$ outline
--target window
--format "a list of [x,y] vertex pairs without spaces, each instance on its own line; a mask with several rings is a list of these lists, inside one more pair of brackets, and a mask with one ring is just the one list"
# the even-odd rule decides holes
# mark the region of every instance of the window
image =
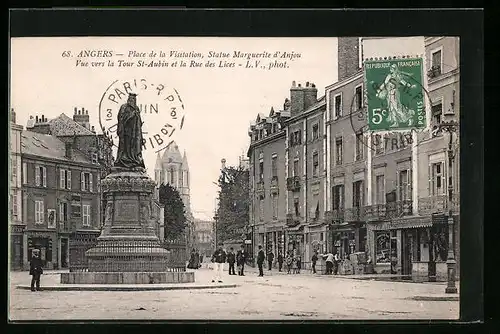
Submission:
[[443,175],[443,165],[442,161],[437,163],[433,163],[431,167],[432,168],[431,185],[431,196],[435,196],[444,194]]
[[411,170],[403,170],[399,172],[398,185],[399,190],[398,192],[398,196],[400,201],[404,201],[411,200],[412,196],[412,187]]
[[170,180],[169,182],[171,186],[174,186],[175,178],[175,174],[174,174],[175,172],[173,167],[171,167],[170,170]]
[[355,181],[353,184],[353,207],[358,208],[363,206],[364,197],[363,194],[364,193],[363,188],[363,181],[359,180],[361,181]]
[[376,184],[375,191],[376,191],[375,198],[375,203],[378,204],[385,204],[385,179],[384,175],[377,175],[375,180]]
[[342,138],[340,137],[338,138],[337,138],[335,143],[336,147],[336,163],[337,165],[341,165],[343,160],[343,150],[342,145],[343,147]]
[[35,169],[35,185],[38,186],[45,187],[47,186],[46,177],[47,179],[46,167],[42,166],[36,166]]
[[375,153],[376,155],[381,154],[384,152],[384,143],[383,139],[381,135],[378,134],[374,136],[373,141],[374,139]]
[[292,133],[292,137],[290,139],[290,146],[294,146],[302,144],[301,143],[301,130],[297,130]]
[[293,170],[292,172],[293,176],[299,176],[299,159],[296,158],[293,163]]
[[344,185],[337,185],[333,187],[333,210],[342,210],[344,207]]
[[278,217],[278,195],[277,193],[273,193],[272,196],[272,205],[273,215],[273,219],[277,219]]
[[81,190],[83,191],[87,191],[92,192],[93,190],[93,178],[91,173],[83,172],[81,174]]
[[17,167],[18,169],[17,161],[17,157],[15,157],[11,159],[11,177],[14,182],[17,178]]
[[98,162],[98,155],[97,153],[93,153],[91,154],[92,158],[92,162],[93,164],[97,164]]
[[438,127],[440,124],[442,120],[442,115],[443,111],[442,106],[442,102],[439,103],[434,105],[433,104],[431,108],[432,122],[432,127]]
[[355,88],[355,104],[356,110],[362,109],[363,107],[363,101],[362,86],[359,86]]
[[55,228],[56,226],[56,214],[54,209],[48,209],[48,228]]
[[318,124],[314,124],[312,127],[312,140],[317,140],[319,137],[319,126]]
[[441,50],[439,50],[432,53],[432,58],[431,56],[432,62],[431,69],[432,69],[434,76],[438,75],[442,73],[441,65],[442,61],[442,54]]
[[44,222],[44,204],[43,200],[36,200],[35,203],[35,224],[43,224]]
[[364,153],[363,134],[361,133],[357,134],[356,135],[355,156],[355,160],[358,161],[362,160],[364,157]]
[[390,249],[391,243],[390,233],[387,231],[375,231],[375,249],[376,263],[390,263]]
[[313,152],[313,158],[312,156],[313,166],[313,175],[314,177],[318,177],[319,173],[319,156],[318,152]]
[[300,205],[299,198],[294,198],[294,212],[296,217],[300,217]]
[[61,169],[60,172],[60,189],[71,189],[71,171],[69,170]]
[[17,218],[18,214],[18,203],[17,192],[18,191],[14,190],[12,195],[11,196],[11,201],[12,209],[11,211],[12,217]]
[[24,162],[22,164],[22,180],[23,184],[27,184],[27,164],[28,163]]
[[264,164],[263,160],[260,160],[259,163],[259,182],[264,182]]
[[184,175],[184,171],[180,170],[182,171],[179,171],[179,187],[183,187]]
[[262,221],[264,220],[264,199],[263,197],[259,197],[259,220]]
[[60,202],[59,205],[59,221],[63,223],[65,223],[68,219],[68,203],[64,202]]
[[338,95],[336,95],[334,99],[335,117],[336,118],[341,117],[342,115],[342,98],[340,94]]
[[83,222],[83,226],[90,226],[90,205],[86,204],[82,205],[82,212]]
[[272,179],[277,179],[277,155],[273,155],[272,157],[271,166],[271,171]]

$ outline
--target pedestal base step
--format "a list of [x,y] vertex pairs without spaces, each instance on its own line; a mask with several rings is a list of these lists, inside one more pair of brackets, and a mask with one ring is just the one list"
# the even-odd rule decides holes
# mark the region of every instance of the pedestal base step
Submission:
[[70,273],[61,273],[61,283],[64,284],[157,284],[180,283],[190,283],[195,282],[194,272],[70,272]]

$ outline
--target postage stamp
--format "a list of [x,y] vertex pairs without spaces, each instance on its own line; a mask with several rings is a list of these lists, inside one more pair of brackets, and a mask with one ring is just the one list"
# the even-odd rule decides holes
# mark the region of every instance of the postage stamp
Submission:
[[174,134],[182,129],[185,121],[185,110],[183,101],[177,89],[160,82],[152,82],[145,78],[135,78],[128,80],[115,80],[107,87],[100,100],[99,107],[99,122],[103,132],[109,132],[112,136],[114,140],[114,145],[117,146],[117,114],[121,105],[127,101],[129,93],[137,94],[138,106],[140,110],[143,124],[143,142],[142,146],[144,151],[152,150],[156,153],[165,149],[174,139]]

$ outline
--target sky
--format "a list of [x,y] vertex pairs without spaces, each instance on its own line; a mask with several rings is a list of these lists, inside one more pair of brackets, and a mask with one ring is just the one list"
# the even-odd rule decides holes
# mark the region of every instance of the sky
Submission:
[[[222,158],[227,159],[227,165],[237,165],[239,156],[246,153],[249,143],[248,128],[259,112],[267,115],[272,107],[276,110],[281,109],[293,81],[305,85],[306,81],[314,83],[318,89],[318,98],[324,95],[324,88],[337,81],[337,38],[282,38],[142,37],[93,37],[45,38],[19,38],[11,40],[11,107],[15,110],[18,124],[25,126],[30,115],[43,115],[49,119],[56,117],[63,113],[71,117],[75,106],[89,111],[91,125],[99,129],[99,107],[101,99],[110,85],[115,81],[121,82],[145,79],[157,88],[160,84],[171,92],[175,89],[181,98],[182,102],[184,119],[183,127],[171,135],[182,152],[186,151],[190,168],[191,209],[196,219],[211,219],[215,208],[217,192],[216,182],[220,172]],[[300,54],[300,58],[287,59],[287,68],[268,68],[269,59],[252,59],[250,65],[256,60],[262,61],[257,68],[245,68],[247,59],[237,59],[235,67],[219,67],[219,60],[227,65],[235,60],[230,58],[211,58],[215,63],[215,67],[118,67],[118,60],[126,60],[136,63],[142,59],[149,63],[148,55],[152,52],[165,52],[164,62],[182,59],[169,58],[171,51],[203,53],[204,59],[195,59],[204,65],[208,60],[208,52],[234,54],[234,51],[260,53],[267,52],[273,56],[275,52]],[[103,58],[85,59],[76,56],[83,50],[113,51],[113,57],[104,58],[105,63],[111,59],[116,63],[114,67],[92,67],[92,61],[99,61]],[[149,147],[143,153],[148,174],[153,178],[156,153]],[[158,124],[163,123],[168,113],[143,119],[150,127],[159,130]],[[154,96],[138,93],[138,103]],[[76,66],[77,60],[89,62],[88,67]],[[63,57],[64,51],[70,51],[73,57]],[[162,111],[168,109],[170,105],[161,104]],[[139,57],[127,58],[130,53]],[[278,58],[281,64],[286,60]]]

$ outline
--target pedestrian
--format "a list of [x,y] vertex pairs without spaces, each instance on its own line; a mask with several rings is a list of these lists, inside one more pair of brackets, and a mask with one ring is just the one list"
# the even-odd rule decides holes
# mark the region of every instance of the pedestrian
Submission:
[[297,272],[299,274],[300,274],[301,264],[301,257],[302,256],[298,255],[296,260]]
[[242,276],[246,276],[244,274],[244,267],[247,256],[247,253],[245,252],[244,245],[241,245],[241,247],[238,251],[236,255],[236,259],[238,268],[238,275]]
[[195,269],[199,269],[201,267],[200,260],[200,256],[198,250],[195,251],[194,260],[194,267]]
[[211,282],[219,281],[217,282],[222,283],[222,276],[223,266],[226,261],[226,254],[222,247],[222,245],[219,245],[219,248],[213,253],[212,258],[212,262],[215,264],[214,277]]
[[291,252],[288,252],[286,257],[287,273],[288,274],[292,273],[291,272],[292,267],[293,263],[293,258],[290,253]]
[[195,258],[195,251],[193,248],[190,255],[190,257],[187,267],[189,269],[195,269],[195,264],[194,266]]
[[263,265],[265,258],[265,254],[263,248],[262,250],[262,245],[259,245],[258,248],[259,249],[257,259],[257,263],[259,270],[259,277],[263,277],[264,276],[263,271]]
[[324,260],[325,258],[326,265],[326,269],[325,274],[327,275],[332,274],[332,270],[334,265],[334,255],[330,252],[325,255],[324,254],[320,254],[320,255]]
[[277,261],[278,259],[278,264],[279,272],[283,271],[282,270],[283,262],[283,256],[281,252],[278,253]]
[[227,261],[229,265],[229,275],[236,275],[235,270],[235,256],[233,247],[232,246],[227,254]]
[[[43,275],[43,266],[42,261],[40,258],[40,250],[35,248],[32,252],[32,257],[30,263],[30,270],[29,274],[32,275],[31,284],[31,291],[40,291],[40,278],[42,273]],[[35,288],[36,285],[36,290]]]
[[312,263],[312,268],[313,274],[316,274],[316,264],[318,260],[318,258],[317,251],[314,251],[314,253],[311,259]]
[[294,255],[292,258],[292,273],[295,274],[297,273],[297,259]]
[[340,263],[340,258],[338,253],[337,252],[334,256],[334,274],[336,275],[338,274],[338,270]]
[[274,258],[274,253],[271,251],[270,251],[267,257],[268,263],[268,270],[271,270],[272,268],[272,266]]

